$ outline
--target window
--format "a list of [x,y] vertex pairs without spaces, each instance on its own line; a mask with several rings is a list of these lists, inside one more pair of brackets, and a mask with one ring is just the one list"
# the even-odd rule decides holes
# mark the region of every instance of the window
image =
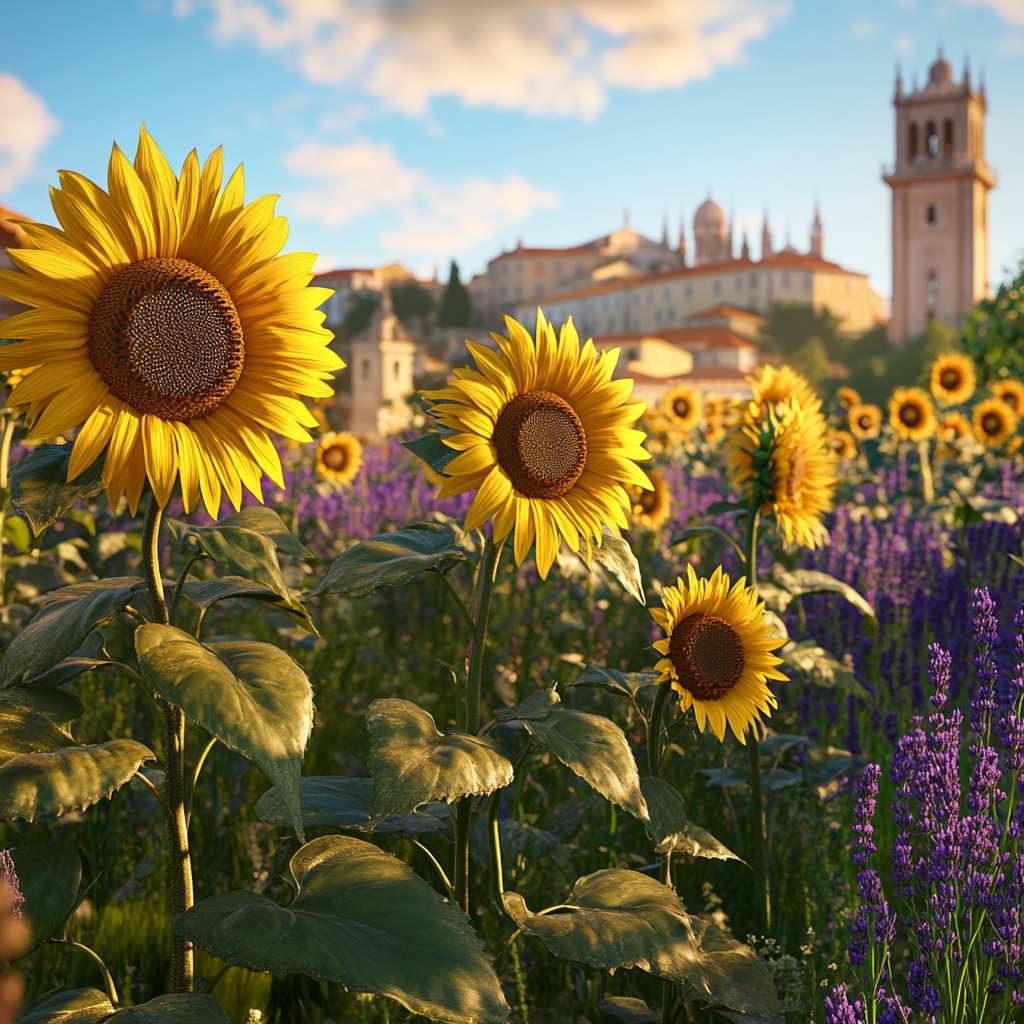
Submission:
[[737,276],[735,282],[735,286],[736,290],[742,290],[743,286],[743,280],[742,276]]
[[685,298],[692,298],[693,292],[692,285],[686,285],[685,290]]
[[394,374],[396,381],[400,378],[401,374],[401,363],[396,360],[393,365],[394,367]]
[[537,276],[543,275],[545,271],[545,264],[541,261],[537,261],[535,264],[535,272]]
[[952,119],[946,118],[943,124],[943,152],[950,155],[953,151],[953,123]]
[[751,274],[749,278],[749,285],[752,289],[757,287],[757,274]]
[[502,284],[500,288],[500,295],[502,299],[506,299],[508,294],[508,289],[507,285]]
[[929,121],[926,126],[927,150],[929,157],[934,157],[938,155],[939,151],[939,138],[937,128],[935,122]]
[[666,286],[663,290],[663,300],[667,302],[670,297],[670,289]]
[[371,373],[371,365],[369,359],[364,359],[362,365],[363,369],[362,374],[364,380],[369,380]]
[[655,317],[656,323],[660,324],[662,321],[662,311],[660,308],[655,311]]
[[804,275],[804,289],[810,291],[812,288],[812,275],[809,273]]
[[911,123],[909,129],[909,153],[910,159],[914,159],[918,155],[919,147],[919,132],[917,123]]
[[715,279],[713,286],[713,294],[717,296],[721,291],[721,280]]
[[788,272],[784,272],[782,276],[782,284],[783,288],[790,288],[790,276]]
[[933,225],[937,223],[937,207],[933,204],[929,204],[926,209],[926,215],[925,217],[926,221],[929,225]]
[[614,318],[610,317],[607,321],[607,326],[606,330],[610,333],[614,331],[615,323]]
[[534,293],[536,297],[541,297],[544,293],[544,287],[541,282],[537,282],[535,285]]
[[667,321],[672,324],[675,320],[675,311],[673,307],[669,307],[667,314]]
[[583,264],[578,262],[575,266],[575,275],[582,275],[584,272]]
[[654,300],[654,291],[650,289],[647,293],[647,304],[652,304]]
[[560,261],[556,261],[553,266],[554,272],[556,274],[561,274],[562,270],[562,265]]
[[515,297],[520,298],[522,294],[522,286],[520,282],[515,285]]
[[602,307],[601,307],[603,311],[607,311],[608,309],[608,300],[607,298],[602,301]]
[[501,273],[505,275],[509,274],[508,273],[508,265],[507,263],[503,263],[501,267]]
[[935,315],[938,297],[938,278],[935,271],[929,271],[926,284],[926,300],[929,316]]
[[634,294],[633,299],[633,305],[639,305],[640,301],[640,295],[638,294]]

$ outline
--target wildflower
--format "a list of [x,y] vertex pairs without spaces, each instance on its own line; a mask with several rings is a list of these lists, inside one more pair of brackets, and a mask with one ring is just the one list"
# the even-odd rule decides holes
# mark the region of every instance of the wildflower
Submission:
[[646,472],[651,485],[651,489],[640,489],[631,486],[628,490],[632,499],[632,511],[634,522],[648,530],[656,530],[662,527],[670,515],[672,504],[671,491],[664,479],[664,474],[658,470]]
[[947,444],[951,444],[959,440],[972,436],[972,429],[970,421],[964,414],[958,411],[947,412],[939,422],[937,430],[937,435],[939,439]]
[[598,353],[590,340],[582,348],[571,319],[562,327],[559,338],[539,310],[535,342],[520,324],[506,316],[508,337],[495,336],[501,352],[468,343],[479,370],[457,369],[457,380],[439,391],[424,392],[439,423],[457,432],[443,437],[445,444],[461,453],[447,465],[438,498],[477,490],[466,516],[465,529],[470,532],[494,516],[494,539],[501,542],[513,532],[516,563],[523,562],[536,536],[538,573],[545,579],[554,561],[561,536],[573,551],[579,551],[581,534],[586,545],[600,545],[603,524],[626,528],[631,505],[624,486],[651,487],[648,477],[635,463],[651,457],[641,446],[645,434],[631,427],[644,411],[643,403],[627,404],[633,382],[612,379],[618,351]]
[[874,439],[879,436],[882,419],[882,411],[878,406],[869,404],[855,406],[849,409],[847,418],[851,434],[861,441]]
[[0,855],[0,893],[7,893],[9,897],[10,915],[16,919],[20,919],[22,915],[22,907],[24,903],[24,898],[19,886],[19,880],[11,854],[6,850],[1,850]]
[[706,723],[721,742],[724,738],[727,723],[742,743],[749,726],[758,721],[758,712],[768,715],[778,703],[766,684],[768,679],[787,679],[777,668],[782,660],[770,653],[785,642],[776,637],[753,588],[747,588],[743,578],[730,589],[730,578],[718,567],[710,579],[698,579],[691,564],[687,566],[687,580],[677,579],[677,587],[667,586],[663,592],[664,608],[651,609],[651,614],[667,636],[653,645],[662,658],[655,666],[660,673],[659,681],[669,679],[679,698],[682,711],[693,707],[699,729],[704,730]]
[[917,441],[927,438],[935,432],[936,422],[932,403],[927,393],[916,387],[904,388],[899,386],[894,392],[889,401],[889,415],[890,423],[902,439],[908,441]]
[[349,432],[329,432],[322,435],[316,451],[316,472],[323,478],[339,484],[349,484],[354,480],[363,465],[362,454],[362,446],[357,438]]
[[972,360],[967,356],[956,353],[946,353],[938,358],[931,366],[930,382],[932,395],[943,405],[956,405],[968,401],[974,393],[976,386],[975,368]]
[[201,171],[194,150],[177,177],[143,127],[133,167],[115,144],[108,171],[109,194],[79,174],[61,171],[62,188],[51,193],[63,230],[29,222],[22,226],[35,248],[11,250],[19,271],[0,270],[0,293],[33,308],[0,323],[0,336],[25,340],[2,349],[0,371],[36,367],[9,396],[12,404],[46,403],[33,425],[33,436],[48,437],[79,427],[67,475],[73,481],[107,449],[102,480],[113,507],[125,496],[134,515],[147,477],[159,504],[166,505],[179,475],[186,512],[201,498],[210,514],[217,515],[223,493],[239,508],[243,485],[262,501],[261,474],[284,487],[280,459],[266,431],[305,442],[316,421],[298,396],[327,397],[334,393],[327,382],[343,363],[327,346],[331,339],[318,308],[331,292],[309,287],[313,254],[276,255],[287,237],[287,221],[274,215],[274,197],[265,197],[243,207],[243,177],[239,167],[221,193],[222,157],[218,148]]
[[836,393],[836,398],[841,407],[848,410],[861,404],[861,398],[859,393],[851,387],[843,386],[838,389]]
[[836,430],[831,435],[829,439],[829,446],[839,460],[847,460],[855,458],[857,454],[857,449],[854,437],[851,433],[845,430]]
[[1017,430],[1017,417],[1008,404],[1001,400],[993,398],[984,400],[976,404],[973,411],[973,424],[975,434],[980,442],[987,447],[997,447],[1005,441]]
[[662,412],[669,426],[673,430],[686,435],[698,425],[701,415],[701,396],[695,389],[685,385],[678,385],[668,391],[662,402]]
[[1000,400],[1009,407],[1016,417],[1024,416],[1024,384],[1011,378],[990,383],[989,389],[994,397]]

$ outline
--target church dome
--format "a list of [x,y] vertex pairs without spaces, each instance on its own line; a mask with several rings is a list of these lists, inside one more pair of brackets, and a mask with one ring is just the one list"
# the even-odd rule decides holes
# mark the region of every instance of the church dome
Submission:
[[943,86],[951,84],[953,80],[951,67],[941,54],[931,67],[929,74],[929,80],[930,84],[938,86]]
[[709,197],[697,210],[694,220],[695,229],[708,228],[720,231],[725,228],[726,219],[722,208]]

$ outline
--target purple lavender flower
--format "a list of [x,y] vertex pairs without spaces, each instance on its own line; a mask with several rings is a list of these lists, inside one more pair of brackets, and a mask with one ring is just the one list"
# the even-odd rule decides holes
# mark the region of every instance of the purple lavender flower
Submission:
[[18,877],[12,857],[8,850],[1,850],[0,855],[0,886],[6,886],[8,890],[12,916],[17,919],[22,916],[22,906],[24,902],[24,897],[20,890]]
[[825,998],[826,1014],[826,1024],[865,1024],[866,1018],[864,1004],[858,1000],[851,1004],[845,987],[840,986],[833,989],[831,995]]

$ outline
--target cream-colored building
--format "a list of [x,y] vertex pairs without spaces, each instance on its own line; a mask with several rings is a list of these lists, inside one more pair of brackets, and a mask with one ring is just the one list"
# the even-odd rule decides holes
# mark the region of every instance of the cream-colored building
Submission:
[[984,87],[973,91],[966,68],[961,83],[955,83],[950,65],[939,55],[923,88],[904,93],[899,75],[896,84],[896,156],[894,168],[883,178],[892,190],[892,257],[893,291],[889,338],[898,345],[921,332],[932,316],[957,324],[989,290],[988,243],[988,193],[997,181],[984,156],[986,101]]

